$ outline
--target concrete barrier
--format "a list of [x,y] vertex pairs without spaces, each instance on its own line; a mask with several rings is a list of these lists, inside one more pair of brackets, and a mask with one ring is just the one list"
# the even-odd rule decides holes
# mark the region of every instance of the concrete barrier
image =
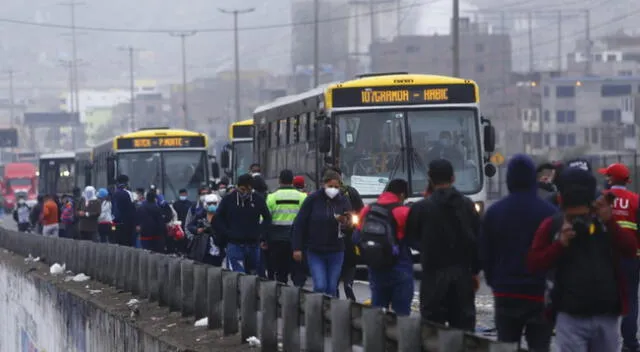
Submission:
[[[477,335],[429,323],[423,324],[418,317],[397,317],[393,314],[346,300],[340,300],[251,276],[232,272],[187,260],[118,245],[84,242],[22,234],[0,229],[0,246],[23,256],[39,256],[48,264],[65,262],[75,272],[91,273],[93,278],[107,285],[114,285],[118,290],[130,292],[166,308],[182,317],[208,318],[208,331],[220,331],[222,336],[239,336],[241,342],[254,335],[261,338],[261,351],[277,351],[281,342],[284,351],[323,351],[328,347],[335,351],[351,351],[354,345],[363,347],[366,352],[399,351],[479,351],[505,352],[518,351],[514,344],[499,343]],[[327,332],[331,335],[330,346],[325,345]],[[280,317],[283,328],[279,333],[277,321]]]

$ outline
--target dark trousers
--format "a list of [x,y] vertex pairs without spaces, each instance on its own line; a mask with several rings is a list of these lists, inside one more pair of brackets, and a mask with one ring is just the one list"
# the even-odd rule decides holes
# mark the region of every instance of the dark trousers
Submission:
[[307,260],[306,255],[303,255],[302,261],[300,262],[293,261],[291,269],[291,279],[295,287],[303,287],[306,283],[307,279],[309,275],[309,268]]
[[337,297],[340,297],[339,283],[342,282],[344,291],[346,298],[352,301],[357,301],[353,290],[353,286],[356,274],[357,267],[349,265],[343,265],[341,273],[340,281],[338,284],[337,293]]
[[528,348],[531,352],[549,352],[553,328],[553,324],[544,316],[544,302],[540,302],[510,297],[495,297],[495,322],[499,341],[511,343],[519,343],[524,332]]
[[622,259],[621,266],[627,282],[627,291],[629,296],[628,301],[629,307],[629,311],[627,315],[623,317],[621,324],[621,332],[623,340],[623,346],[630,351],[640,351],[640,347],[637,339],[638,325],[638,288],[640,280],[640,258],[627,258]]
[[80,240],[93,241],[96,237],[96,233],[92,231],[79,231],[78,234],[78,239]]
[[98,224],[98,241],[102,243],[108,243],[110,240],[112,232],[112,229],[111,224],[105,223],[101,223],[103,224]]
[[471,271],[467,268],[463,267],[454,267],[432,270],[423,268],[422,279],[420,286],[420,294],[421,314],[423,321],[432,321],[444,325],[448,323],[450,327],[462,330],[474,331],[476,321],[474,284]]
[[30,223],[26,222],[28,223],[20,223],[17,225],[19,233],[20,232],[26,232],[30,227]]
[[291,273],[292,261],[293,263],[292,254],[293,252],[291,243],[287,241],[272,241],[268,243],[268,251],[265,251],[268,255],[267,261],[268,277],[271,280],[276,280],[287,285],[289,278],[289,274]]
[[116,224],[116,230],[112,234],[113,238],[110,241],[110,243],[115,243],[124,246],[128,246],[133,247],[135,243],[135,239],[134,234],[135,230],[135,226],[128,224]]

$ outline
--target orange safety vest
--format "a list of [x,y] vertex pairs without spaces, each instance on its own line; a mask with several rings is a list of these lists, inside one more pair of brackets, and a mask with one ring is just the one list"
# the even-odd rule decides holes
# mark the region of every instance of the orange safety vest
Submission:
[[[612,206],[613,218],[622,229],[631,233],[636,237],[638,233],[638,222],[637,215],[640,198],[639,195],[629,190],[622,186],[614,186],[608,191],[616,196]],[[637,254],[640,256],[640,243]]]

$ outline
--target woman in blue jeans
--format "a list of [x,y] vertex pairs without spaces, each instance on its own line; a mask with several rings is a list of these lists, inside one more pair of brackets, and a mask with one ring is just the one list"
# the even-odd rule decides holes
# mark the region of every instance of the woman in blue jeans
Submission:
[[300,262],[303,256],[303,250],[306,250],[306,257],[313,282],[314,292],[326,294],[330,296],[336,296],[336,290],[344,257],[344,236],[341,227],[347,224],[350,218],[346,214],[351,211],[351,206],[347,198],[340,194],[340,175],[333,171],[328,171],[323,178],[324,187],[308,196],[302,205],[295,220],[293,230],[293,259]]

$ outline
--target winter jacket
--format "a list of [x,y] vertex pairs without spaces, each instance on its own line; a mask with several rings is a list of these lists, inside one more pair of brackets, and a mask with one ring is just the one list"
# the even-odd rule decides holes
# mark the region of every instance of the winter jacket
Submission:
[[43,226],[55,224],[59,223],[59,209],[57,204],[53,200],[49,199],[49,200],[45,201],[43,205],[43,209],[41,215],[42,220],[41,221]]
[[556,207],[538,196],[538,186],[536,182],[536,170],[532,159],[527,156],[521,155],[513,158],[509,163],[507,171],[507,184],[510,194],[497,202],[486,211],[481,228],[479,248],[482,268],[485,274],[486,281],[493,291],[495,296],[507,296],[515,298],[528,298],[534,300],[543,301],[545,286],[545,276],[541,274],[532,274],[528,271],[525,260],[537,229],[544,219],[553,215],[558,211]]
[[148,240],[160,240],[164,241],[167,235],[167,228],[163,218],[162,210],[160,208],[156,203],[145,202],[136,210],[136,225],[140,227],[140,237],[141,241]]
[[344,251],[344,242],[343,238],[344,234],[341,229],[341,226],[336,219],[334,215],[342,215],[353,210],[349,201],[343,194],[338,194],[335,198],[331,199],[326,195],[323,188],[309,195],[303,203],[294,222],[292,244],[294,250],[301,250],[305,249],[316,252],[337,252]]
[[79,214],[76,214],[76,218],[78,219],[78,231],[87,232],[97,232],[98,224],[98,218],[102,211],[101,201],[97,199],[91,199],[88,203],[83,199],[81,199],[79,207],[79,211],[84,211],[85,215],[81,217]]
[[19,224],[30,223],[30,218],[31,208],[26,204],[18,204],[14,210],[13,213],[13,219]]
[[188,224],[186,222],[187,215],[193,203],[189,200],[185,200],[178,200],[173,203],[173,208],[177,214],[177,218],[181,223],[183,228],[187,228],[186,227]]
[[136,208],[134,203],[130,192],[123,188],[119,188],[112,194],[112,211],[114,218],[114,222],[118,224],[133,225],[136,221],[135,217],[136,215]]
[[216,232],[225,238],[229,243],[238,244],[255,244],[264,239],[267,230],[271,224],[272,220],[264,198],[258,194],[253,193],[243,198],[238,191],[234,191],[223,198],[218,206],[216,214],[216,220],[214,224]]
[[[215,231],[213,224],[208,221],[206,212],[197,215],[194,219],[188,226],[190,232],[194,235],[189,244],[189,258],[202,262],[205,261],[206,257],[211,255],[213,246],[217,247],[217,257],[224,257],[225,253],[224,249],[226,245],[222,236],[218,236]],[[198,229],[200,228],[204,229],[202,233],[198,235]],[[212,220],[214,224],[216,220],[215,216]]]
[[[409,239],[406,235],[406,225],[410,210],[410,208],[401,204],[400,206],[394,208],[392,212],[396,225],[396,236],[399,241],[400,248],[400,252],[398,256],[398,261],[393,269],[409,273],[413,273],[413,262],[410,247]],[[378,198],[376,203],[382,205],[387,205],[396,203],[400,203],[400,199],[396,194],[389,192],[383,192]],[[360,232],[363,221],[370,209],[369,204],[362,209],[359,215],[360,223],[358,224],[358,228],[354,233],[353,240],[354,244],[358,244],[360,239]],[[378,274],[370,269],[370,275]]]
[[464,267],[470,269],[474,274],[479,272],[479,265],[477,243],[477,238],[480,226],[479,216],[475,209],[473,202],[454,188],[437,189],[426,199],[416,202],[411,208],[407,224],[407,233],[415,243],[419,243],[423,271],[443,269],[454,267]]

